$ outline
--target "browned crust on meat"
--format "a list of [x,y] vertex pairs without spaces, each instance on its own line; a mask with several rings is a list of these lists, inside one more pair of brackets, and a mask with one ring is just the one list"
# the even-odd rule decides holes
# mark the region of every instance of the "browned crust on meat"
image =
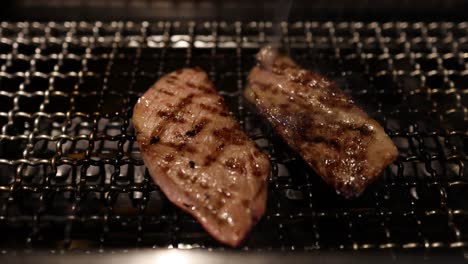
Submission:
[[134,109],[133,121],[144,161],[152,177],[171,202],[195,217],[210,234],[219,241],[228,245],[237,246],[245,237],[248,232],[265,211],[266,195],[266,182],[270,167],[268,159],[245,134],[229,113],[222,97],[218,95],[212,83],[201,69],[185,69],[168,74],[162,78],[140,98]]
[[[315,73],[301,69],[289,59],[281,56],[270,50],[262,49],[258,56],[260,63],[250,72],[248,85],[245,91],[246,98],[255,105],[259,113],[269,121],[276,133],[280,135],[293,150],[297,151],[308,164],[329,184],[335,187],[337,191],[346,197],[358,196],[371,182],[375,181],[382,170],[396,159],[397,151],[395,146],[378,123],[370,118],[346,95],[337,87],[335,83]],[[372,157],[376,152],[383,151],[378,158]]]

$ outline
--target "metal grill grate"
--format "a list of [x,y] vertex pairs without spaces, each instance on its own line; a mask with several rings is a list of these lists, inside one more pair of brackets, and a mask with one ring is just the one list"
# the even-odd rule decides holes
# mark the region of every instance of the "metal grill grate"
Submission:
[[421,23],[300,22],[281,25],[282,46],[304,67],[323,73],[333,79],[387,129],[400,151],[399,160],[386,169],[382,178],[357,199],[346,200],[338,196],[310,170],[247,108],[241,93],[258,48],[274,39],[274,28],[271,23],[177,23],[90,22],[41,23],[0,23],[0,233],[0,248],[3,253],[19,250],[86,250],[142,247],[221,248],[194,220],[171,205],[145,171],[135,139],[130,117],[137,98],[163,74],[187,66],[199,66],[207,70],[231,110],[250,136],[272,156],[272,173],[269,183],[268,211],[249,237],[242,249],[296,251],[340,249],[347,250],[372,249],[392,253],[407,250],[430,252],[447,250],[468,257],[468,173],[467,169],[468,41],[468,23]]

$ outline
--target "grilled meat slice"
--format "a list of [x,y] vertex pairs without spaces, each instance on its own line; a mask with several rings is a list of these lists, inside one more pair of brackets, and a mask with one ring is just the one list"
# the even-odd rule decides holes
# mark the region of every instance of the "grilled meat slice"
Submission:
[[395,160],[398,154],[397,149],[382,127],[362,110],[331,81],[320,75],[300,68],[290,58],[280,55],[269,47],[265,47],[257,55],[258,65],[251,70],[248,79],[248,85],[245,91],[246,98],[255,105],[261,115],[269,121],[274,129],[292,149],[298,152],[302,157],[326,182],[334,187],[339,193],[348,198],[360,195],[369,184],[375,180],[384,168]]
[[152,86],[138,101],[134,108],[133,121],[144,162],[150,174],[171,202],[195,217],[208,232],[217,240],[231,246],[236,246],[241,242],[254,223],[259,220],[265,211],[267,190],[266,182],[270,168],[269,160],[246,135],[228,111],[221,96],[216,91],[206,73],[198,68],[178,70],[163,77]]

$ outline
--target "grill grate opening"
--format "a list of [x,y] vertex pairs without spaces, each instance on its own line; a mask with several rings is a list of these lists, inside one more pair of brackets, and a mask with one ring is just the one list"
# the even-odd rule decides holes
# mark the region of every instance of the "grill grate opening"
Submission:
[[182,67],[199,66],[208,72],[233,113],[248,134],[272,159],[267,213],[254,229],[243,246],[244,250],[308,251],[313,250],[379,250],[393,254],[400,251],[429,252],[448,251],[468,257],[468,173],[466,143],[468,73],[467,69],[468,39],[468,23],[436,22],[371,22],[298,22],[281,25],[281,45],[303,66],[329,76],[384,126],[399,148],[400,158],[384,171],[382,177],[357,199],[347,200],[339,196],[299,159],[246,104],[242,92],[248,72],[255,63],[254,55],[261,46],[275,39],[275,25],[269,22],[236,23],[214,22],[199,23],[189,22],[96,22],[0,23],[0,229],[5,238],[0,243],[1,252],[24,250],[63,250],[78,251],[141,247],[222,248],[193,219],[173,206],[153,183],[144,167],[131,123],[132,108],[140,95],[163,74]]

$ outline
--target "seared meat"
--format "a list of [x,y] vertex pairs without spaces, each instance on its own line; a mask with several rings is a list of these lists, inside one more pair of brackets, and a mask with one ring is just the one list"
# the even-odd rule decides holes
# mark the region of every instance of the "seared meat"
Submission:
[[363,111],[331,81],[317,74],[300,68],[290,59],[279,54],[271,48],[265,47],[257,55],[258,65],[252,69],[249,76],[245,96],[271,124],[274,129],[286,142],[293,149],[299,153],[302,157],[327,183],[331,185],[341,194],[348,198],[360,195],[369,184],[376,179],[383,169],[397,158],[397,149],[390,138],[386,135],[383,128]]
[[212,83],[208,78],[206,73],[198,69],[182,69],[164,76],[140,98],[134,108],[133,121],[144,162],[150,174],[166,195],[174,204],[195,217],[208,232],[219,241],[232,246],[238,245],[253,225],[264,214],[267,191],[266,181],[269,174],[270,166],[268,159],[245,134],[235,120],[228,112],[222,97],[218,95]]

